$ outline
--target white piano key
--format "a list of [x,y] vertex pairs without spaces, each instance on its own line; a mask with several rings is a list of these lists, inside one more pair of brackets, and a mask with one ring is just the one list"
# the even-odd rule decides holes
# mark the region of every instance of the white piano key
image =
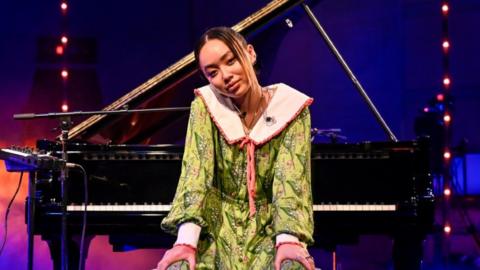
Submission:
[[387,205],[361,204],[355,204],[357,205],[349,204],[317,204],[313,205],[313,211],[320,212],[336,212],[345,211],[343,212],[350,211],[362,212],[383,211],[396,211],[396,205],[392,204]]
[[[171,210],[171,205],[159,205],[161,204],[155,205],[128,205],[130,204],[122,205],[118,204],[114,205],[94,205],[92,204],[87,206],[87,211],[92,212],[167,212]],[[80,211],[84,211],[84,205],[67,205],[67,211],[77,212]]]

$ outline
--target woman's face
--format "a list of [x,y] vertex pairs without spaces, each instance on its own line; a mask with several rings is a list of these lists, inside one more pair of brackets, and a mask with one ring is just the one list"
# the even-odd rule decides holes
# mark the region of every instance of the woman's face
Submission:
[[[250,86],[248,80],[245,70],[241,66],[240,62],[225,43],[217,39],[211,39],[205,43],[199,53],[199,64],[202,71],[209,82],[212,85],[224,95],[234,98],[241,98],[250,90]],[[245,53],[252,63],[255,59],[255,53],[252,46],[248,45],[245,49]]]

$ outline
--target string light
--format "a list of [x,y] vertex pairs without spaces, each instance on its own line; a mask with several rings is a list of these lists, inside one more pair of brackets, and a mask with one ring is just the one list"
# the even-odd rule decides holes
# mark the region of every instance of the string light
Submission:
[[447,149],[443,154],[443,156],[445,160],[449,160],[451,158],[451,154]]
[[68,39],[64,34],[61,38],[61,43],[65,45],[67,44],[68,40]]
[[448,40],[444,40],[442,43],[442,47],[446,50],[448,50],[450,46],[450,44]]
[[451,81],[449,77],[447,76],[445,76],[443,80],[443,84],[445,87],[449,87],[451,83]]
[[447,223],[444,227],[444,231],[446,234],[450,234],[452,230],[451,226],[448,224]]
[[443,3],[445,4],[442,4],[442,11],[443,15],[448,15],[449,9],[449,5],[447,3]]
[[444,194],[447,198],[448,197],[451,195],[451,189],[449,188],[445,188],[444,190]]
[[[63,67],[60,74],[64,82],[63,84],[64,100],[62,105],[61,106],[61,110],[66,113],[69,109],[68,102],[67,88],[68,90],[67,84],[67,80],[69,76],[69,72],[66,67],[67,66],[66,59],[64,56],[62,59],[62,63]],[[66,29],[62,27],[63,34],[60,36],[60,40],[61,44],[57,46],[57,48],[60,52],[60,47],[62,53],[58,55],[62,55],[65,54],[65,50],[67,49],[67,44],[69,40],[66,34],[64,33],[67,33]],[[60,9],[61,7],[61,12],[63,16],[62,20],[65,20],[66,18],[67,11],[68,7],[67,0],[61,0]],[[63,21],[62,25],[66,25]]]
[[61,74],[62,78],[67,79],[69,74],[67,70],[65,69],[64,68],[61,72]]
[[438,100],[436,101],[443,102],[445,97],[444,96],[443,94],[437,94],[436,99]]
[[443,118],[444,122],[448,124],[451,122],[451,116],[449,114],[445,114]]
[[65,12],[67,11],[68,6],[66,2],[62,2],[60,6],[62,11]]
[[64,51],[64,50],[63,46],[59,45],[57,45],[55,49],[56,54],[59,55],[63,55]]

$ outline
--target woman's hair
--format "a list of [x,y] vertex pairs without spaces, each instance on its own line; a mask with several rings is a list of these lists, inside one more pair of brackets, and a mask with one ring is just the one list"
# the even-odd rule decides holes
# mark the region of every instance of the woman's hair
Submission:
[[251,63],[245,51],[247,47],[247,42],[243,36],[230,28],[221,26],[223,27],[217,27],[211,28],[204,33],[200,38],[195,48],[194,54],[198,65],[200,68],[199,58],[199,54],[204,45],[210,40],[216,39],[222,41],[231,51],[236,58],[237,58],[246,74],[250,86],[253,90],[258,83],[258,82],[254,67],[253,68],[254,63]]

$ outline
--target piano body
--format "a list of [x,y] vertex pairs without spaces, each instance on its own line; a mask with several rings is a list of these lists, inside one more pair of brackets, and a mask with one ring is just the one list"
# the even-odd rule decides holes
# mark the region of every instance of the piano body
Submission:
[[[81,164],[87,171],[89,200],[87,233],[89,240],[96,235],[108,235],[115,251],[121,251],[133,247],[139,248],[170,247],[174,239],[161,231],[159,223],[168,212],[177,184],[183,150],[181,146],[160,143],[180,141],[185,133],[188,112],[161,113],[121,115],[101,115],[90,117],[70,130],[67,150],[69,162]],[[361,234],[388,234],[394,238],[394,257],[396,269],[419,269],[423,239],[433,225],[433,206],[432,183],[429,174],[428,140],[405,142],[385,142],[346,144],[314,144],[312,150],[312,185],[314,204],[316,246],[333,250],[337,244],[353,242]],[[193,98],[192,90],[202,84],[191,53],[157,75],[108,106],[104,110],[163,107],[188,106]],[[55,268],[60,270],[60,220],[62,209],[58,172],[43,169],[36,172],[32,182],[35,190],[33,232],[49,243]],[[82,222],[83,182],[82,175],[70,169],[67,188],[68,198],[66,207],[68,222],[69,250],[69,268],[78,267],[78,245],[73,239],[80,234]],[[236,25],[234,29],[247,35],[301,1],[278,0],[271,3]],[[61,148],[57,142],[39,141],[37,147],[59,157]]]

